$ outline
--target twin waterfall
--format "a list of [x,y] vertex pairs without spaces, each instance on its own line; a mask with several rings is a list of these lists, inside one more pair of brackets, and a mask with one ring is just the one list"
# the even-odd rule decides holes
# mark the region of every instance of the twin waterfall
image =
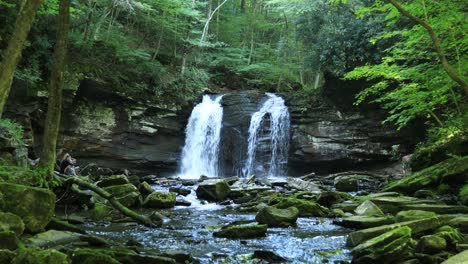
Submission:
[[[244,178],[252,175],[272,177],[279,176],[284,176],[288,158],[289,142],[290,118],[288,110],[283,99],[271,93],[267,93],[267,99],[258,111],[252,114],[248,134],[247,151],[243,168],[238,168]],[[201,103],[195,106],[191,114],[186,130],[186,138],[183,150],[179,177],[189,179],[197,179],[202,175],[213,177],[221,176],[219,169],[219,150],[223,111],[221,104],[222,96],[215,96],[205,95]]]

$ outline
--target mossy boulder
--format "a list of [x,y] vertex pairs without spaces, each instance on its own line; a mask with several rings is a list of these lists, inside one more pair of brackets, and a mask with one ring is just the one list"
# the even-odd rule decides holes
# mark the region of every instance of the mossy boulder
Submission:
[[42,233],[36,234],[36,235],[25,240],[25,244],[30,246],[45,247],[54,247],[54,246],[70,244],[81,240],[82,234],[77,233],[68,231],[50,230]]
[[353,263],[359,264],[376,263],[386,264],[395,263],[409,259],[413,257],[414,242],[410,235],[412,235],[411,228],[407,227],[399,227],[367,241],[352,249]]
[[6,249],[0,249],[0,263],[4,263],[6,264],[11,263],[14,258],[15,258],[17,254],[13,251]]
[[346,175],[344,176],[340,176],[335,178],[334,183],[334,187],[335,187],[337,191],[348,192],[353,192],[358,191],[359,187],[359,183],[360,179],[364,176],[358,175]]
[[395,220],[398,222],[402,222],[416,220],[434,217],[438,215],[437,214],[433,212],[418,210],[409,210],[405,211],[401,211],[396,215]]
[[328,208],[334,204],[339,203],[352,198],[353,197],[349,194],[344,192],[341,192],[325,191],[321,193],[320,194],[317,199],[317,203]]
[[465,147],[468,145],[468,137],[465,135],[457,134],[451,137],[447,137],[443,138],[436,142],[418,148],[412,156],[410,160],[410,166],[413,171],[417,171],[428,167],[442,161],[446,160],[454,155],[463,156],[468,154],[468,148]]
[[145,181],[140,184],[139,190],[142,195],[148,195],[154,192],[154,191],[151,186],[150,184]]
[[330,214],[327,208],[321,206],[315,202],[311,201],[293,198],[282,198],[284,199],[280,199],[278,203],[274,204],[273,206],[280,209],[285,209],[290,207],[294,207],[298,209],[299,211],[299,216],[304,217],[324,217]]
[[29,247],[18,250],[18,255],[13,259],[12,264],[46,264],[44,263],[51,264],[69,264],[67,255],[54,249],[47,250],[43,250],[39,248],[35,247]]
[[368,200],[366,200],[357,207],[354,211],[357,215],[366,216],[375,216],[379,217],[384,216],[384,214],[380,208],[372,202]]
[[6,183],[0,183],[0,193],[2,193],[4,197],[4,201],[1,210],[6,212],[10,212],[22,218],[26,230],[34,233],[42,231],[49,222],[54,213],[56,197],[50,190],[21,185]]
[[444,238],[434,235],[429,235],[421,237],[417,244],[416,248],[416,252],[426,254],[435,254],[443,251],[447,246],[446,240]]
[[464,236],[456,229],[450,226],[446,225],[437,229],[434,233],[435,236],[438,236],[445,239],[448,245],[454,245],[464,240]]
[[110,186],[119,185],[124,185],[129,183],[129,182],[128,178],[124,175],[114,175],[104,178],[95,184],[97,185],[97,186],[102,188]]
[[[112,195],[123,205],[127,207],[130,207],[136,204],[140,195],[137,188],[133,184],[129,183],[125,184],[117,185],[114,185],[102,188]],[[96,194],[96,200],[104,202],[107,202],[100,197],[99,198]]]
[[83,249],[75,249],[73,252],[71,259],[72,259],[72,263],[87,264],[98,264],[102,263],[111,264],[121,264],[118,260],[113,257],[113,255],[101,250]]
[[176,193],[170,192],[161,192],[157,191],[159,192],[154,192],[147,196],[147,197],[143,203],[144,208],[145,207],[152,208],[171,208],[175,206],[176,202]]
[[23,234],[25,227],[23,222],[21,218],[15,214],[9,213],[0,212],[0,231],[14,231],[17,236],[21,236]]
[[256,221],[261,224],[265,224],[269,227],[281,227],[294,226],[299,216],[299,210],[295,207],[290,207],[286,209],[281,209],[269,206],[260,210],[257,214],[255,218]]
[[461,203],[467,206],[468,206],[468,184],[466,184],[461,187],[458,195],[458,199],[459,199]]
[[230,193],[231,189],[228,183],[224,180],[205,180],[198,186],[196,190],[196,194],[199,199],[216,202],[224,201]]
[[0,249],[16,250],[18,247],[20,242],[15,232],[11,231],[1,231],[0,234]]
[[405,193],[413,193],[418,190],[425,188],[429,186],[434,186],[440,184],[443,180],[444,182],[451,181],[463,182],[468,180],[468,155],[461,158],[451,158],[415,173],[412,175],[401,180],[391,183],[384,188],[384,191],[395,191]]
[[215,237],[219,237],[237,239],[244,239],[261,237],[265,237],[266,235],[267,229],[267,225],[265,224],[261,225],[251,224],[247,224],[245,225],[230,225],[222,228],[222,229],[218,231],[213,233],[214,238]]
[[459,216],[452,219],[448,222],[448,225],[458,229],[459,230],[464,233],[468,233],[468,216]]
[[99,202],[97,202],[92,210],[90,210],[90,214],[92,219],[97,220],[110,220],[113,210],[111,207],[106,205],[106,204]]
[[346,227],[353,228],[362,229],[376,227],[384,225],[393,224],[395,221],[393,216],[383,216],[379,217],[371,216],[352,216],[344,218],[340,221],[334,221],[335,224]]

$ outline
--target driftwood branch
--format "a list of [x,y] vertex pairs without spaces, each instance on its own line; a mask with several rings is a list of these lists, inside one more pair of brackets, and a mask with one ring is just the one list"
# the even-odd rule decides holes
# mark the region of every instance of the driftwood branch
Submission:
[[154,223],[148,218],[144,216],[137,213],[121,204],[115,197],[106,191],[99,187],[94,184],[85,181],[77,177],[71,177],[67,178],[66,182],[70,182],[84,188],[91,190],[100,196],[109,201],[112,206],[119,211],[124,215],[129,217],[139,223],[149,227],[157,227],[158,225]]

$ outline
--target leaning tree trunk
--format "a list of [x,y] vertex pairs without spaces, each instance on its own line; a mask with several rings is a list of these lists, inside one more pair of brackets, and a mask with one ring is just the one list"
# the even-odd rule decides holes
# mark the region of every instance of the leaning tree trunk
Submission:
[[54,60],[49,89],[49,94],[47,115],[42,143],[42,151],[41,155],[40,166],[46,168],[49,176],[49,180],[51,180],[53,174],[56,156],[56,144],[59,131],[62,105],[62,98],[63,78],[65,70],[68,39],[69,26],[70,22],[70,4],[71,0],[60,0],[60,8],[57,23],[58,29],[57,29],[55,50],[53,56]]
[[0,118],[3,112],[5,104],[7,100],[17,65],[21,57],[23,47],[32,25],[35,15],[43,0],[26,0],[20,8],[16,20],[14,30],[8,44],[8,46],[4,52],[4,56],[3,60],[0,64]]

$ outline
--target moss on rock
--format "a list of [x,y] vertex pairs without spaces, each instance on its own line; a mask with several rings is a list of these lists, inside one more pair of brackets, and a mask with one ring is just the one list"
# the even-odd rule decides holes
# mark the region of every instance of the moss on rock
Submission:
[[425,236],[421,237],[417,244],[416,248],[416,252],[420,253],[429,254],[435,254],[440,252],[444,250],[447,246],[446,240],[444,238],[434,235],[427,235],[429,236]]
[[290,207],[286,209],[280,209],[273,207],[269,206],[262,209],[256,214],[255,220],[261,224],[265,224],[269,227],[280,227],[295,226],[296,222],[299,215],[299,210],[294,207]]
[[433,212],[426,211],[420,210],[408,210],[406,211],[401,211],[397,214],[395,218],[396,222],[402,222],[416,220],[434,217],[438,215],[437,214]]
[[21,185],[6,183],[0,183],[0,191],[4,196],[4,203],[0,209],[4,211],[13,213],[21,217],[25,225],[25,229],[34,233],[42,231],[49,222],[54,213],[56,197],[55,197],[54,193],[49,190],[38,188]]
[[171,208],[175,206],[176,200],[176,193],[170,192],[154,192],[149,195],[148,195],[143,204],[144,207],[153,208]]
[[121,264],[118,260],[113,257],[113,254],[111,254],[102,250],[80,249],[75,249],[73,252],[71,259],[72,259],[72,263],[87,264],[100,264],[104,263],[109,264]]
[[20,248],[16,257],[13,259],[12,264],[68,264],[68,259],[67,255],[54,249],[47,250],[43,250],[37,247],[29,247],[25,248]]
[[468,184],[466,184],[461,187],[459,192],[458,197],[461,203],[467,206],[468,206]]
[[90,210],[91,218],[93,218],[95,220],[107,220],[111,218],[111,214],[112,214],[113,210],[112,208],[100,202],[97,202],[92,210]]
[[213,236],[218,237],[230,238],[235,239],[240,239],[238,238],[244,239],[251,238],[262,237],[266,236],[267,229],[267,225],[263,224],[264,225],[256,225],[250,224],[248,225],[231,225],[224,227],[220,230],[216,232],[213,233]]
[[4,264],[11,263],[14,258],[16,257],[16,253],[13,251],[6,249],[0,249],[0,263],[6,263]]
[[414,242],[411,237],[411,228],[407,227],[399,227],[367,241],[359,245],[352,250],[353,259],[353,263],[359,264],[362,263],[396,263],[403,260],[410,259],[413,255]]
[[23,234],[25,227],[23,222],[21,218],[15,214],[9,213],[0,212],[0,231],[14,231],[17,236],[21,236]]
[[1,232],[0,233],[0,249],[16,250],[18,247],[20,243],[18,238],[14,231],[3,231]]
[[446,225],[439,228],[435,231],[434,235],[445,239],[448,245],[454,245],[458,243],[463,241],[464,239],[463,235],[456,229],[450,226]]
[[330,214],[328,209],[319,205],[316,202],[305,200],[293,198],[282,198],[284,199],[280,199],[278,203],[274,204],[273,206],[280,209],[285,209],[290,207],[294,207],[298,209],[299,211],[299,216],[304,217],[324,217],[329,215]]
[[401,180],[391,183],[384,188],[384,191],[396,191],[406,193],[413,193],[418,190],[433,185],[437,185],[443,182],[453,180],[458,182],[462,182],[468,179],[468,155],[461,158],[452,158],[439,163],[427,168]]
[[208,201],[219,202],[225,200],[231,191],[231,189],[228,183],[224,180],[206,180],[199,185],[196,190],[196,194],[199,199],[207,200]]

